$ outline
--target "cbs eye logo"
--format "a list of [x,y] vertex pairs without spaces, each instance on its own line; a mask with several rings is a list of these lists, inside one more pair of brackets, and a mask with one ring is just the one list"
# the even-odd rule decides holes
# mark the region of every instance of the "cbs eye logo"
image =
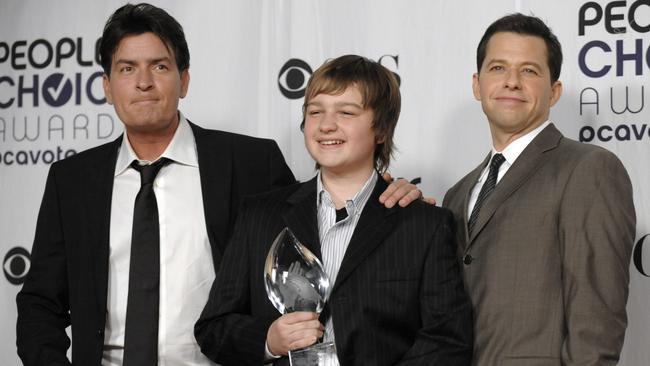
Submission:
[[[278,86],[282,94],[289,99],[300,99],[304,96],[308,81],[313,71],[308,63],[300,59],[292,58],[285,63],[280,70],[278,77]],[[396,71],[399,66],[399,55],[385,54],[378,58],[377,62],[391,71],[397,80],[399,86],[401,84],[401,79],[399,75]]]
[[21,247],[13,247],[5,256],[3,264],[3,268],[6,279],[13,285],[19,285],[23,283],[31,265],[30,253],[25,249]]
[[633,254],[633,262],[635,266],[639,273],[646,277],[650,277],[650,268],[644,268],[643,261],[643,245],[645,240],[650,234],[647,234],[641,238],[637,243],[634,249]]
[[278,85],[281,92],[284,96],[290,99],[301,99],[304,95],[308,80],[313,72],[310,66],[305,61],[298,59],[291,59],[286,62],[280,70],[278,78]]

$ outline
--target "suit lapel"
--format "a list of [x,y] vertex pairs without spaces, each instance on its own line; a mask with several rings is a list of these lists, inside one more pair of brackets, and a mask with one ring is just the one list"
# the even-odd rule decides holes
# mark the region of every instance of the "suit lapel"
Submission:
[[322,257],[318,232],[318,225],[316,213],[316,177],[303,184],[287,199],[288,209],[284,211],[282,218],[286,226],[293,232],[297,239],[322,261]]
[[107,304],[110,236],[111,206],[116,161],[122,141],[121,135],[114,142],[110,143],[98,158],[90,163],[81,177],[88,182],[84,186],[88,206],[85,211],[89,236],[89,243],[94,243],[91,248],[94,272],[93,274],[96,293],[97,305],[100,312],[105,313]]
[[[391,232],[396,224],[396,216],[397,208],[387,209],[379,202],[379,195],[386,189],[387,185],[380,177],[377,182],[362,212],[341,264],[332,292],[342,284],[375,248],[381,244],[386,236]],[[291,229],[300,242],[322,260],[322,256],[318,231],[318,225],[316,209],[316,178],[305,183],[287,199],[289,207],[282,216],[285,224]]]
[[562,137],[561,133],[557,130],[553,124],[550,124],[536,136],[524,150],[500,181],[492,193],[486,200],[481,208],[479,215],[472,234],[469,239],[469,246],[471,246],[476,238],[483,228],[489,221],[498,207],[519,188],[527,181],[530,176],[536,172],[544,161],[544,153],[557,147]]
[[364,260],[369,255],[382,243],[387,235],[391,233],[396,223],[396,218],[397,206],[390,209],[385,208],[379,201],[379,195],[387,188],[387,184],[380,176],[363,210],[347,249],[338,272],[336,281],[331,292],[334,293]]
[[230,203],[231,199],[232,156],[231,141],[224,138],[216,139],[211,137],[206,130],[188,121],[193,131],[197,149],[201,185],[205,219],[215,267],[215,272],[218,268],[219,262],[227,243],[229,228]]
[[482,163],[469,173],[463,184],[459,189],[463,197],[462,205],[460,209],[461,215],[460,219],[462,223],[459,227],[459,231],[458,235],[464,239],[460,241],[464,251],[470,244],[468,229],[468,220],[469,214],[468,210],[469,202],[472,190],[476,184],[483,170],[489,162],[491,157],[491,153],[488,153]]

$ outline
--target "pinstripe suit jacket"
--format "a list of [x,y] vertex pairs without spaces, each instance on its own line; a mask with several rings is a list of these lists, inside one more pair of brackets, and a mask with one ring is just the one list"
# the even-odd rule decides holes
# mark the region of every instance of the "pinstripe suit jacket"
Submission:
[[483,204],[472,234],[467,233],[467,211],[469,195],[489,157],[447,192],[443,205],[454,212],[458,223],[459,256],[467,258],[462,266],[468,291],[474,307],[475,324],[474,365],[561,366],[588,365],[593,366],[616,365],[625,333],[630,256],[635,232],[635,218],[631,184],[624,167],[614,154],[602,148],[566,139],[551,123],[524,150]]
[[[472,319],[469,301],[464,291],[456,258],[452,216],[448,211],[418,201],[405,208],[386,209],[378,200],[379,194],[385,190],[387,184],[379,179],[363,211],[343,260],[328,303],[334,326],[338,356],[342,366],[361,365],[467,365],[471,360]],[[289,227],[301,242],[320,258],[320,250],[316,212],[316,180],[251,198],[243,204],[232,240],[226,252],[207,304],[195,328],[195,334],[203,352],[212,359],[224,365],[262,365],[266,335],[271,323],[280,315],[267,298],[263,281],[263,266],[272,241],[284,227]],[[281,359],[275,364],[283,364],[287,360]]]

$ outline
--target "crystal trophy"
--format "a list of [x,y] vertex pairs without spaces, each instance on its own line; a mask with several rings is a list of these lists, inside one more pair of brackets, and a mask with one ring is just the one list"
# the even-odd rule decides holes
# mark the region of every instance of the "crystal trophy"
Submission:
[[[297,239],[289,228],[284,228],[275,239],[270,249],[265,262],[264,275],[265,288],[269,299],[278,311],[282,314],[298,311],[304,311],[320,313],[329,295],[330,285],[329,279],[319,259],[301,243]],[[290,366],[339,366],[335,346],[331,341],[327,343],[317,343],[311,346],[289,352]]]

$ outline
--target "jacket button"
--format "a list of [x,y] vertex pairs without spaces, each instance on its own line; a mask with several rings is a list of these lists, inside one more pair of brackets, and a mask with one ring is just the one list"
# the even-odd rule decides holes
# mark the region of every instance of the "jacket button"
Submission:
[[470,254],[466,254],[463,258],[463,263],[466,265],[470,265],[472,263],[473,259],[473,258]]

